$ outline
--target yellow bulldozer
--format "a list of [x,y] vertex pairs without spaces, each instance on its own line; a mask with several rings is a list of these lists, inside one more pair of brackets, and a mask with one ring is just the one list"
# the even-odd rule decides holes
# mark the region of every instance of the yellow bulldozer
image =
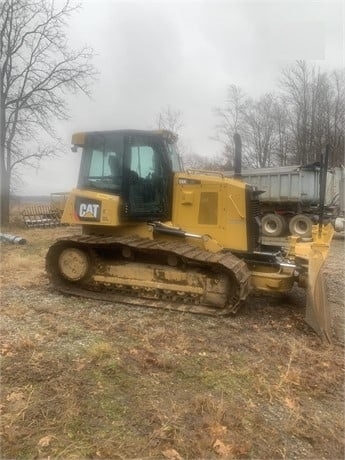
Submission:
[[291,237],[288,248],[279,248],[262,244],[260,231],[258,190],[242,181],[239,177],[229,178],[220,173],[201,171],[183,171],[176,147],[176,136],[168,131],[117,130],[113,131],[77,133],[72,136],[72,150],[82,149],[82,153],[78,185],[69,195],[63,212],[62,223],[81,226],[82,233],[59,239],[49,248],[46,259],[46,268],[53,285],[64,293],[134,305],[163,308],[213,315],[226,315],[236,312],[252,290],[283,293],[289,291],[295,283],[307,289],[307,322],[321,335],[329,339],[329,312],[320,274],[321,266],[327,255],[333,232],[331,225],[320,225],[313,228],[313,238],[309,241],[301,241],[296,237]]

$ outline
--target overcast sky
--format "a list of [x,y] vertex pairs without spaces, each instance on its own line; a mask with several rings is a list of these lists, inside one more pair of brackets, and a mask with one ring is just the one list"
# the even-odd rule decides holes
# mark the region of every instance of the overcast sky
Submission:
[[71,45],[77,48],[87,44],[97,53],[94,63],[101,75],[94,86],[91,100],[82,95],[71,100],[70,109],[71,119],[59,126],[59,132],[66,145],[66,154],[57,159],[44,161],[39,171],[25,171],[26,179],[19,192],[23,194],[45,194],[69,190],[76,185],[80,157],[69,150],[71,134],[78,131],[127,128],[154,129],[158,113],[166,106],[181,111],[184,125],[180,136],[194,153],[211,156],[221,152],[221,145],[211,139],[216,121],[212,110],[223,105],[229,84],[237,84],[249,95],[256,97],[277,89],[277,80],[282,68],[301,58],[331,70],[344,67],[344,26],[345,12],[344,1],[274,0],[270,1],[164,0],[82,0],[82,10],[70,20]]

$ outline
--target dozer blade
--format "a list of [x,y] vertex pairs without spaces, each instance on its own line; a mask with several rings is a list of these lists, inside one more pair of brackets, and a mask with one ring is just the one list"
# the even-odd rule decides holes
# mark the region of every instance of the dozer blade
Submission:
[[321,270],[324,260],[322,253],[317,250],[313,250],[309,263],[307,298],[305,321],[313,328],[318,335],[330,342],[331,342],[330,335],[330,331],[331,317],[329,304],[327,298],[324,278]]
[[334,231],[330,224],[323,228],[321,233],[317,234],[315,229],[313,239],[308,257],[309,261],[308,268],[308,277],[307,296],[306,315],[305,320],[321,337],[331,343],[331,317],[330,306],[327,297],[325,283],[322,271],[322,267],[328,254],[331,241]]

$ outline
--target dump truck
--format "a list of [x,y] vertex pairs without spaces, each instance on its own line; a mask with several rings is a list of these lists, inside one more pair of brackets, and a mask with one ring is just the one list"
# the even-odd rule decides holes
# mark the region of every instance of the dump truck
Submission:
[[[320,212],[321,167],[319,162],[308,165],[296,165],[242,170],[241,175],[244,181],[258,188],[261,192],[259,196],[261,219],[262,235],[269,237],[282,237],[290,234],[305,238],[311,237],[313,225],[318,223]],[[345,170],[343,165],[328,170],[326,176],[325,196],[323,214],[324,219],[332,224],[336,232],[343,232],[345,228]],[[232,177],[235,173],[231,171],[226,171],[224,175]]]
[[[261,243],[259,219],[259,190],[241,179],[225,177],[223,173],[183,171],[176,146],[177,137],[167,130],[149,131],[128,129],[122,130],[75,133],[72,138],[72,151],[82,149],[78,186],[69,193],[62,217],[62,223],[81,227],[81,233],[59,239],[47,250],[46,267],[52,285],[62,293],[135,306],[153,307],[209,315],[228,315],[236,312],[251,293],[256,290],[271,293],[285,293],[297,284],[307,289],[307,321],[321,336],[329,338],[329,308],[322,293],[323,285],[320,270],[327,255],[333,232],[332,226],[313,226],[313,239],[306,243],[293,236],[288,248],[270,247]],[[237,156],[241,154],[238,141]]]

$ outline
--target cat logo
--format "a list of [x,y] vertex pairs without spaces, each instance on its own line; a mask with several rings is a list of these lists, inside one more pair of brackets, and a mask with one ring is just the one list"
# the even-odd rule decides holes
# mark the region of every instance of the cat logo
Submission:
[[92,221],[100,221],[101,209],[101,203],[98,201],[89,199],[87,201],[81,197],[77,197],[75,203],[75,212],[77,220]]
[[99,209],[99,204],[89,204],[81,203],[79,209],[79,215],[80,217],[89,218],[97,218]]

